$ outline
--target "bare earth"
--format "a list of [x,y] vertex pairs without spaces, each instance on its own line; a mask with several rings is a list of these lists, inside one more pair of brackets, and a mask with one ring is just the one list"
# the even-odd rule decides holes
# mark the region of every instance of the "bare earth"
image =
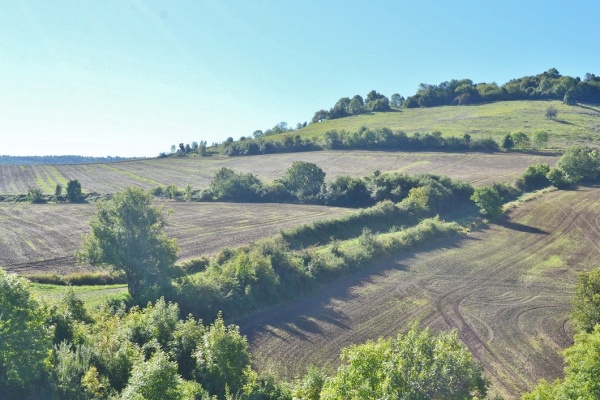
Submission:
[[310,363],[333,371],[338,363],[341,348],[371,339],[394,336],[407,330],[413,322],[439,330],[457,329],[461,338],[484,368],[496,391],[509,398],[515,398],[533,387],[540,378],[552,380],[562,374],[563,365],[562,350],[572,344],[572,334],[568,321],[577,272],[597,267],[600,260],[600,188],[584,188],[576,191],[556,191],[524,204],[512,212],[509,218],[497,222],[487,229],[424,251],[384,262],[377,267],[321,289],[313,296],[257,313],[235,322],[240,324],[244,333],[248,335],[255,364],[282,376],[299,376]]
[[[179,257],[183,260],[211,254],[226,246],[234,247],[252,242],[257,239],[277,234],[280,230],[319,219],[327,218],[354,211],[350,209],[304,205],[231,203],[202,203],[168,202],[163,204],[169,213],[166,231],[168,235],[177,239],[180,248]],[[74,254],[80,247],[83,236],[89,231],[89,220],[96,214],[96,206],[92,204],[22,204],[0,203],[0,266],[8,271],[23,274],[46,272],[68,273],[86,268],[77,266]]]
[[139,160],[114,163],[71,165],[34,165],[28,166],[0,165],[0,194],[25,194],[30,187],[36,187],[48,194],[53,194],[56,184],[66,185],[69,180],[76,179],[82,184],[82,189],[87,192],[110,193],[121,191],[130,186],[137,186],[147,189],[174,184],[181,188],[189,185],[195,190],[206,188],[217,170],[223,166],[239,172],[251,172],[266,182],[281,178],[294,161],[314,162],[325,171],[329,180],[342,175],[361,177],[369,175],[376,170],[405,172],[410,174],[433,173],[463,180],[479,186],[487,185],[494,181],[512,181],[523,173],[527,166],[537,162],[544,162],[552,166],[557,162],[558,156],[512,153],[481,153],[405,152],[361,151],[318,151],[313,152],[237,157],[221,157]]

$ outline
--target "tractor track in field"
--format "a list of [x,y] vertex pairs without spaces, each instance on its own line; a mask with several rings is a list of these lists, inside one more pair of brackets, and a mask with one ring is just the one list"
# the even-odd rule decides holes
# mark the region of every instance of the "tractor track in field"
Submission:
[[339,361],[339,350],[349,345],[383,337],[390,337],[407,330],[414,322],[439,330],[457,329],[459,336],[480,363],[493,384],[493,391],[511,399],[530,389],[542,378],[551,381],[562,374],[563,362],[561,351],[572,344],[572,330],[569,324],[570,303],[578,272],[600,264],[600,253],[594,244],[600,237],[596,222],[600,205],[600,188],[583,188],[576,191],[559,191],[547,193],[514,209],[508,218],[498,220],[487,228],[457,241],[445,241],[417,253],[406,254],[322,288],[311,296],[249,315],[236,321],[249,339],[256,366],[289,378],[302,374],[306,364],[315,364],[332,373]]

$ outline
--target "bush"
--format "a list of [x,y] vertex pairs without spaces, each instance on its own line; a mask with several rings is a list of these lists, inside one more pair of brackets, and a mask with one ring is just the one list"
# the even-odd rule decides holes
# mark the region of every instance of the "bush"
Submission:
[[77,203],[82,201],[83,200],[82,195],[82,191],[80,182],[77,180],[70,180],[67,185],[66,189],[68,201],[72,203]]
[[27,196],[27,200],[33,204],[37,204],[42,203],[44,202],[43,195],[42,191],[38,188],[34,188],[30,187],[28,190]]
[[503,200],[499,193],[492,187],[485,187],[483,188],[479,188],[475,190],[471,198],[476,204],[480,209],[481,214],[487,217],[493,217],[502,213]]
[[600,172],[600,156],[596,150],[581,146],[574,146],[567,149],[566,151],[557,162],[557,168],[563,171],[567,179],[575,183],[580,181],[589,182],[595,182]]
[[223,200],[240,202],[247,201],[251,202],[260,200],[262,189],[262,182],[254,175],[250,173],[239,173],[227,168],[222,168],[215,173],[210,185],[209,190],[215,200],[223,201]]
[[537,163],[528,167],[522,177],[518,179],[515,185],[518,189],[524,191],[528,191],[535,190],[543,188],[548,187],[551,183],[547,176],[550,172],[550,168],[547,164]]

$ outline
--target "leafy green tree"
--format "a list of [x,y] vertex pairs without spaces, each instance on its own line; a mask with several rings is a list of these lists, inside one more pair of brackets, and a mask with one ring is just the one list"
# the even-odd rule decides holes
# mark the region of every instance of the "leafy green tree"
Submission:
[[515,184],[517,188],[524,191],[527,190],[534,190],[543,188],[549,186],[551,182],[550,181],[547,176],[550,172],[550,168],[548,164],[542,163],[536,163],[536,164],[528,166],[524,174],[519,178]]
[[575,183],[582,181],[592,182],[596,180],[600,172],[600,156],[596,150],[583,146],[574,146],[567,149],[557,163],[557,168],[561,169],[565,174],[567,178]]
[[181,379],[177,374],[177,365],[173,362],[169,360],[165,353],[159,350],[147,361],[140,360],[134,365],[128,385],[123,391],[120,399],[127,400],[145,400],[182,399]]
[[223,167],[216,172],[209,186],[209,190],[215,200],[244,201],[255,201],[259,199],[262,191],[262,182],[254,175],[250,173],[237,173],[231,169]]
[[208,389],[210,393],[222,396],[228,391],[235,394],[243,387],[246,379],[244,371],[250,366],[250,357],[247,339],[239,333],[239,327],[234,325],[226,326],[220,314],[216,321],[204,333],[201,346],[196,353],[198,380]]
[[82,191],[80,182],[77,180],[70,180],[67,184],[66,191],[69,202],[74,203],[80,202],[82,199]]
[[390,98],[390,103],[392,107],[398,108],[402,107],[403,104],[405,100],[404,97],[397,93],[394,93]]
[[527,149],[530,145],[531,142],[528,136],[523,132],[519,131],[511,134],[512,139],[514,143],[515,148],[523,150],[523,149]]
[[286,188],[297,196],[301,200],[318,194],[323,184],[324,184],[325,172],[315,164],[313,163],[301,161],[294,161],[283,177],[283,182]]
[[600,324],[600,268],[593,271],[581,273],[579,276],[579,280],[573,304],[574,309],[573,314],[575,324],[579,330],[587,332],[592,332],[595,326]]
[[560,169],[556,168],[551,168],[549,172],[548,172],[546,176],[552,185],[560,189],[568,187],[572,182],[566,177],[564,172]]
[[353,115],[361,114],[364,110],[364,102],[363,98],[359,95],[355,95],[350,101],[349,105],[348,106],[348,112]]
[[565,350],[565,359],[566,363],[564,379],[558,379],[551,384],[543,380],[538,385],[533,391],[522,396],[521,400],[552,400],[556,399],[575,400],[595,400],[600,398],[600,379],[598,379],[598,371],[600,371],[600,325],[597,325],[591,333],[583,332],[575,335],[575,345]]
[[90,222],[91,232],[84,239],[82,249],[78,254],[79,260],[94,265],[110,265],[115,269],[124,272],[127,280],[129,293],[133,298],[139,298],[141,289],[149,289],[163,281],[169,269],[175,263],[177,252],[177,247],[174,239],[169,239],[163,231],[165,223],[164,218],[160,209],[150,204],[150,195],[141,189],[137,188],[129,188],[124,192],[115,194],[111,201],[100,204],[97,216]]
[[315,113],[312,119],[311,118],[311,123],[317,123],[326,120],[330,118],[329,111],[325,110],[326,109],[322,109],[320,110],[315,112]]
[[499,194],[497,190],[492,187],[485,187],[481,188],[476,188],[471,198],[480,209],[480,213],[485,216],[489,217],[493,217],[502,213],[503,200],[501,195]]
[[18,387],[25,388],[34,383],[41,375],[44,369],[44,363],[50,353],[51,348],[52,332],[45,325],[46,315],[38,302],[31,295],[28,281],[13,274],[9,275],[0,268],[0,393],[8,393],[10,387]]
[[456,331],[434,335],[428,330],[420,331],[415,326],[405,335],[400,335],[395,339],[372,342],[343,349],[342,359],[345,363],[338,369],[337,374],[326,382],[321,394],[321,399],[325,400],[394,399],[464,399],[486,395],[488,383],[482,373],[482,369],[472,358],[469,352],[459,340]]
[[503,139],[502,146],[504,149],[509,150],[513,148],[514,146],[514,142],[512,137],[511,134],[506,134]]
[[62,195],[63,186],[60,184],[56,184],[55,189],[55,194],[54,192],[55,197],[55,201],[59,201]]
[[541,149],[545,147],[548,143],[549,139],[549,136],[547,132],[542,130],[537,130],[539,131],[534,132],[532,136],[532,142],[533,146],[537,149]]

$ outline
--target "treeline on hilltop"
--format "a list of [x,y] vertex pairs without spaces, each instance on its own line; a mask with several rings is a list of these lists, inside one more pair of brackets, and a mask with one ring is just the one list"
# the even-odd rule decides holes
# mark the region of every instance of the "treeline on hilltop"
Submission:
[[11,165],[22,165],[45,164],[76,164],[101,163],[123,161],[138,159],[138,158],[111,156],[103,157],[93,157],[85,156],[67,155],[53,156],[49,155],[45,156],[20,156],[0,155],[0,164]]
[[547,71],[534,76],[527,76],[511,80],[503,85],[495,83],[475,83],[470,79],[454,79],[436,84],[421,83],[414,95],[405,98],[396,93],[389,98],[373,90],[367,96],[365,101],[359,94],[352,97],[341,97],[330,110],[322,109],[315,112],[311,122],[316,123],[324,120],[341,118],[375,111],[384,112],[399,108],[433,107],[437,106],[478,104],[499,101],[524,100],[560,100],[569,105],[579,102],[588,103],[600,103],[600,77],[590,73],[586,73],[583,80],[578,77],[562,76],[557,69],[552,68]]

